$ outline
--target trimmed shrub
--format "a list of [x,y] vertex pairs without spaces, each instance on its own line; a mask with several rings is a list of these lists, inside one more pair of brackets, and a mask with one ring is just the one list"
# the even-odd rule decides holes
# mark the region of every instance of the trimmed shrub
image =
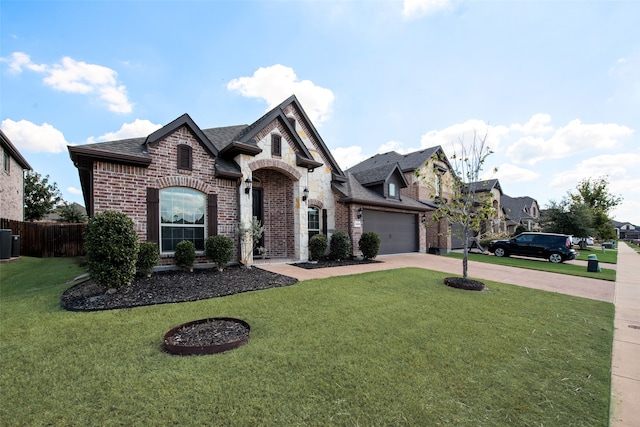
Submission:
[[137,235],[134,229],[133,221],[123,213],[114,211],[104,211],[93,216],[89,221],[84,237],[87,265],[91,279],[103,286],[110,288],[122,288],[130,285],[135,277],[138,252],[139,248]]
[[219,235],[217,236],[209,236],[205,241],[205,253],[208,258],[216,264],[219,271],[223,271],[226,266],[233,258],[233,240],[228,237]]
[[380,246],[380,239],[377,233],[371,232],[366,232],[362,234],[359,243],[359,248],[363,255],[363,258],[366,260],[374,259],[378,254]]
[[324,256],[327,249],[328,243],[326,235],[322,234],[316,234],[311,237],[309,241],[309,255],[311,260],[321,260]]
[[352,254],[352,248],[350,238],[348,234],[342,231],[338,231],[333,233],[330,239],[329,248],[329,254],[331,259],[338,260],[342,260],[349,259]]
[[174,255],[174,259],[177,266],[183,269],[191,271],[195,260],[195,246],[193,242],[186,240],[182,240],[176,245]]
[[137,261],[137,268],[144,274],[148,277],[152,276],[153,268],[159,263],[159,250],[158,245],[152,242],[143,242],[139,244],[139,249]]

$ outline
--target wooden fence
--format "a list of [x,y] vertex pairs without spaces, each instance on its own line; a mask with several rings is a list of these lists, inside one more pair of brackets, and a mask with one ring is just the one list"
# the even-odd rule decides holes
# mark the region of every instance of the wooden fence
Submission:
[[86,224],[65,223],[51,223],[25,222],[3,219],[0,218],[0,229],[12,229],[11,234],[20,236],[20,255],[43,258],[52,257],[74,257],[84,255],[83,235],[86,228]]

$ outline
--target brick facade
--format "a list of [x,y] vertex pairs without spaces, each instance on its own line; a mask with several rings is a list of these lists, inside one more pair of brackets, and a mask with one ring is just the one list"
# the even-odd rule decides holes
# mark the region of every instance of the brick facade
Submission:
[[[95,161],[93,168],[93,204],[95,213],[107,210],[116,210],[124,213],[133,220],[135,229],[141,241],[147,241],[147,187],[161,189],[173,187],[184,187],[193,189],[205,194],[218,194],[218,227],[217,234],[224,235],[233,239],[237,248],[238,240],[235,232],[238,218],[238,181],[217,179],[214,173],[215,159],[202,145],[186,127],[181,127],[177,131],[149,147],[149,153],[153,160],[148,168]],[[192,170],[177,169],[177,151],[180,144],[189,145],[192,149]],[[173,264],[172,255],[165,254],[161,255],[161,264]],[[198,262],[204,262],[205,258],[199,255]]]

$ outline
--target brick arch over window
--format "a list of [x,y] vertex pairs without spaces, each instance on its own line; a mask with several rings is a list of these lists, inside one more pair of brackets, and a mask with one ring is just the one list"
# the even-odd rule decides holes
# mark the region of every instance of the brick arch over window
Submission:
[[321,212],[320,231],[322,234],[327,235],[328,230],[327,223],[327,209],[324,209],[324,205],[321,200],[313,199],[309,199],[308,206],[310,207],[317,208]]
[[170,176],[156,179],[156,187],[147,187],[147,241],[160,245],[160,237],[159,233],[160,227],[160,208],[159,204],[160,200],[160,190],[172,187],[185,187],[197,190],[207,195],[207,236],[218,235],[218,195],[214,193],[214,187],[206,183],[193,178],[189,176]]
[[185,187],[194,189],[206,194],[208,194],[214,191],[213,187],[209,184],[205,182],[196,179],[190,176],[170,176],[166,177],[161,177],[157,179],[155,187],[159,189],[170,187]]
[[324,208],[324,204],[320,201],[316,199],[309,199],[308,204],[308,206],[312,207],[316,207],[320,209],[322,209]]
[[247,164],[252,172],[256,170],[265,168],[268,169],[276,169],[278,170],[291,179],[295,181],[299,181],[303,175],[293,167],[283,161],[275,159],[261,159]]

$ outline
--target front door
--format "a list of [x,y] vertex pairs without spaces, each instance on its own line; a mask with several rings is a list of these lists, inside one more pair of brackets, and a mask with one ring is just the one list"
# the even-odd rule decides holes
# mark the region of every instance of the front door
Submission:
[[[252,204],[253,208],[252,213],[252,217],[254,217],[259,221],[261,225],[264,225],[264,213],[263,194],[263,190],[260,188],[252,188]],[[257,246],[258,247],[264,247],[264,234],[263,234]]]

